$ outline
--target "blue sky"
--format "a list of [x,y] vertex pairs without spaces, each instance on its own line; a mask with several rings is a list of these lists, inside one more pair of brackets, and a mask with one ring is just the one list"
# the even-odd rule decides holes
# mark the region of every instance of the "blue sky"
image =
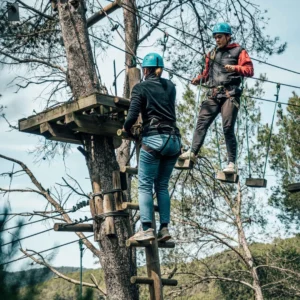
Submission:
[[[78,179],[87,193],[91,191],[89,180],[87,180],[88,174],[83,157],[74,147],[67,159],[65,165],[60,158],[54,159],[50,164],[44,161],[35,165],[33,156],[28,154],[28,150],[32,150],[37,142],[37,137],[28,134],[10,131],[1,118],[0,123],[0,153],[23,161],[30,167],[40,182],[46,187],[51,187],[57,182],[61,182],[61,178],[65,177],[67,173]],[[300,0],[268,0],[256,1],[264,9],[268,9],[270,20],[267,30],[271,35],[279,35],[282,41],[288,41],[287,51],[283,55],[270,57],[268,62],[295,70],[300,71],[298,30],[299,26],[295,26],[300,8]],[[0,92],[3,96],[0,103],[8,106],[6,112],[8,119],[14,121],[32,114],[33,110],[39,111],[42,109],[38,101],[32,101],[40,92],[40,88],[32,88],[15,94],[14,89],[6,87],[15,75],[24,74],[25,69],[13,70],[6,68],[0,72]],[[38,251],[76,239],[75,235],[70,233],[51,232],[22,241],[22,247]],[[35,195],[21,194],[11,194],[9,200],[13,212],[23,212],[35,210],[44,210],[46,203],[42,198]],[[102,75],[103,81],[108,88],[112,87],[113,76],[112,69],[112,60],[116,59],[118,72],[123,68],[124,54],[112,49],[98,60],[100,71],[105,70]],[[256,77],[261,73],[267,73],[268,79],[278,82],[300,85],[300,75],[290,73],[272,68],[262,64],[254,63]],[[79,247],[77,243],[61,249],[53,261],[54,265],[79,266]],[[48,222],[24,227],[23,236],[31,234],[52,227],[52,223]],[[263,121],[270,123],[274,106],[270,103],[262,103]],[[13,178],[12,186],[16,188],[27,187],[31,184],[25,177]],[[276,85],[265,84],[265,98],[274,99]],[[293,89],[282,87],[279,97],[280,101],[286,102],[291,95]],[[84,267],[93,268],[95,259],[87,251],[84,256]],[[11,170],[12,164],[0,159],[0,172]],[[0,187],[9,187],[9,178],[0,178]],[[23,263],[12,264],[12,271],[28,265],[23,259]],[[118,81],[118,91],[121,92],[123,87],[123,79],[122,74]],[[142,56],[155,49],[143,48],[138,56]],[[8,202],[8,196],[0,198],[0,206]],[[82,210],[81,216],[90,216],[88,208]],[[183,90],[178,82],[178,92],[179,98]],[[117,40],[115,45],[123,47],[122,41]],[[28,222],[28,217],[23,219]]]

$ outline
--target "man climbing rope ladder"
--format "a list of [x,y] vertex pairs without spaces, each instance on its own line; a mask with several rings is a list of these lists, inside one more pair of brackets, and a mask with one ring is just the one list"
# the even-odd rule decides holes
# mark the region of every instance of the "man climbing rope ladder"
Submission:
[[155,239],[152,221],[154,205],[153,204],[153,185],[155,190],[157,198],[161,223],[158,234],[158,241],[166,241],[171,238],[168,228],[168,224],[170,221],[170,198],[168,188],[169,180],[175,164],[180,153],[181,141],[179,131],[176,125],[175,103],[176,93],[175,85],[169,80],[161,78],[164,66],[163,58],[159,55],[155,53],[149,53],[144,59],[142,64],[145,81],[135,85],[132,91],[130,106],[126,120],[124,124],[124,130],[130,135],[131,130],[141,111],[143,121],[142,144],[139,160],[138,175],[138,194],[141,219],[143,230],[138,232],[129,239],[139,241]]
[[208,129],[211,124],[220,112],[222,116],[223,129],[228,156],[228,165],[222,172],[232,174],[236,172],[235,167],[237,143],[234,132],[234,128],[240,104],[241,89],[239,87],[243,77],[252,77],[254,74],[253,64],[246,50],[236,43],[230,43],[232,31],[230,25],[226,23],[217,23],[213,29],[213,36],[216,41],[216,46],[206,57],[204,71],[191,81],[192,84],[199,85],[201,81],[207,83],[209,90],[207,97],[202,103],[194,135],[191,149],[180,156],[179,159],[184,160],[190,158],[192,162],[196,163],[196,157],[204,141]]

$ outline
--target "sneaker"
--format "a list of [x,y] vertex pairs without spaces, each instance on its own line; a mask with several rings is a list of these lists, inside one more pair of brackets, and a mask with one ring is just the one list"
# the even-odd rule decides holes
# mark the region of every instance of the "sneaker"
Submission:
[[158,231],[158,236],[157,234],[158,242],[164,242],[169,240],[170,238],[171,240],[171,236],[167,227],[163,227],[162,229]]
[[155,231],[151,228],[147,229],[149,230],[143,231],[144,230],[139,231],[133,235],[133,236],[129,238],[129,240],[134,241],[150,241],[155,239],[154,232]]
[[229,163],[223,170],[224,173],[229,174],[235,174],[236,172],[235,168],[235,164],[233,162],[229,162]]
[[185,152],[179,156],[179,160],[184,160],[189,159],[194,163],[196,163],[196,155],[192,152],[190,151],[192,150],[189,150]]

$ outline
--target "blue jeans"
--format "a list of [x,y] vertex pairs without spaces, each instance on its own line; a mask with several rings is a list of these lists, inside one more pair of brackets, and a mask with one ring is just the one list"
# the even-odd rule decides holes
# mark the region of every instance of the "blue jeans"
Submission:
[[170,197],[168,189],[169,180],[180,151],[181,143],[180,137],[172,135],[168,141],[169,135],[167,134],[160,134],[151,136],[143,137],[142,143],[155,150],[159,151],[163,149],[161,153],[162,157],[156,157],[152,154],[141,148],[139,160],[139,172],[138,176],[139,180],[138,187],[141,223],[147,223],[152,222],[153,210],[153,185],[157,196],[160,218],[160,223],[170,223]]

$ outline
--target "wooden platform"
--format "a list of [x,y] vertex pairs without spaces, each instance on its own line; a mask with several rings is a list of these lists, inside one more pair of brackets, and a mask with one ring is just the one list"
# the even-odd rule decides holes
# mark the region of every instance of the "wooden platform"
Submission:
[[45,138],[61,142],[74,143],[80,144],[81,140],[78,132],[87,133],[95,135],[100,135],[111,136],[121,140],[121,137],[117,137],[116,131],[122,127],[127,114],[127,110],[129,106],[129,100],[104,94],[93,94],[93,95],[74,101],[68,102],[56,107],[49,109],[37,114],[24,119],[19,120],[19,130],[21,131],[44,136]]

